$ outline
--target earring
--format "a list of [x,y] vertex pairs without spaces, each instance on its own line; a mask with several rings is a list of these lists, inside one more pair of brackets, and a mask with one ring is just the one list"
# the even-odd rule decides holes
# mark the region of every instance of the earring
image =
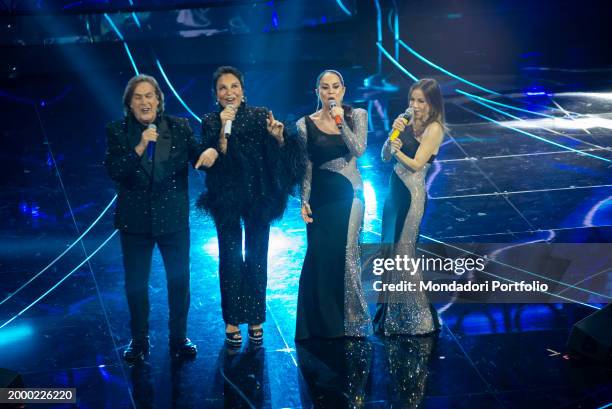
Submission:
[[243,95],[241,102],[244,103],[248,102],[247,101],[246,96]]

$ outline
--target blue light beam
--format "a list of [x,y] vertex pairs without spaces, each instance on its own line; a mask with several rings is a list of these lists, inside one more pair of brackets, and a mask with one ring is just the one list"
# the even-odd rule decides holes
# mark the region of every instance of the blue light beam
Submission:
[[104,16],[111,26],[123,44],[129,59],[136,74],[137,75],[139,75],[139,72],[133,57],[129,48],[122,34],[107,13],[104,13]]
[[72,270],[48,290],[39,297],[33,302],[23,309],[17,314],[0,326],[0,330],[5,327],[18,318],[39,302],[49,294],[66,280],[75,272],[80,268],[94,256],[101,249],[117,234],[118,230],[115,230],[102,244]]
[[0,302],[0,306],[3,304],[14,296],[27,286],[51,267],[78,243],[99,221],[109,209],[116,200],[118,195],[115,195],[106,207],[88,228],[67,248],[58,256],[38,273],[31,278],[19,288],[7,296],[4,300]]
[[398,40],[399,44],[416,57],[427,64],[448,75],[460,81],[473,87],[492,94],[497,95],[502,95],[497,92],[483,87],[479,85],[469,81],[453,73],[434,63],[423,56],[407,45],[402,39]]
[[401,65],[398,61],[393,58],[382,45],[379,41],[376,44],[380,51],[401,71],[409,77],[414,81],[418,81],[418,78]]
[[167,76],[158,58],[156,58],[156,64],[166,83],[173,93],[177,99],[183,106],[197,121],[201,123],[202,122],[201,118],[196,115],[184,101],[177,92]]

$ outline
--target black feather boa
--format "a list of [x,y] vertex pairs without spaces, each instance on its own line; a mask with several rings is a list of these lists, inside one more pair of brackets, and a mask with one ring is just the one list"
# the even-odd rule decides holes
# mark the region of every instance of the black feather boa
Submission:
[[[206,189],[198,199],[197,206],[215,219],[217,224],[223,224],[230,220],[235,220],[237,216],[266,223],[270,223],[281,218],[287,206],[289,195],[295,194],[304,176],[306,168],[306,147],[293,128],[290,132],[287,126],[284,132],[284,146],[280,146],[275,138],[267,132],[265,120],[268,110],[264,108],[247,107],[243,104],[238,110],[226,156],[221,154],[213,166],[207,170],[206,181]],[[204,149],[216,147],[221,126],[218,112],[204,115],[202,132]]]

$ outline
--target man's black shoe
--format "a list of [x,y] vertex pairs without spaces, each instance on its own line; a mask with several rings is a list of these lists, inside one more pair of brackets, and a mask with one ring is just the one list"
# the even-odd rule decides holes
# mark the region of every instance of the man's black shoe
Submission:
[[195,357],[197,353],[197,346],[188,338],[178,341],[170,341],[170,354],[175,357],[190,358]]
[[127,347],[124,351],[123,356],[125,360],[129,363],[134,363],[143,360],[147,354],[148,356],[150,346],[149,341],[149,336],[142,339],[132,339]]

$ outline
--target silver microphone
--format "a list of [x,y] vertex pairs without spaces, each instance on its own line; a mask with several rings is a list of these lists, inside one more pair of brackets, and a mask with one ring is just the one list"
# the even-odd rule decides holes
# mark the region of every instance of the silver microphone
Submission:
[[[224,129],[224,134],[226,138],[229,138],[232,132],[232,120],[228,120],[225,122]],[[234,106],[232,105],[228,105],[226,106],[234,110]]]
[[[406,124],[408,124],[414,113],[414,108],[409,106],[401,116],[404,120]],[[398,138],[400,134],[400,131],[396,129],[393,129],[388,139],[392,141]]]
[[[334,120],[336,124],[338,129],[342,129],[343,124],[343,120],[340,115],[336,115],[334,118]],[[336,107],[337,105],[336,101],[332,99],[332,100],[329,101],[330,110]]]

